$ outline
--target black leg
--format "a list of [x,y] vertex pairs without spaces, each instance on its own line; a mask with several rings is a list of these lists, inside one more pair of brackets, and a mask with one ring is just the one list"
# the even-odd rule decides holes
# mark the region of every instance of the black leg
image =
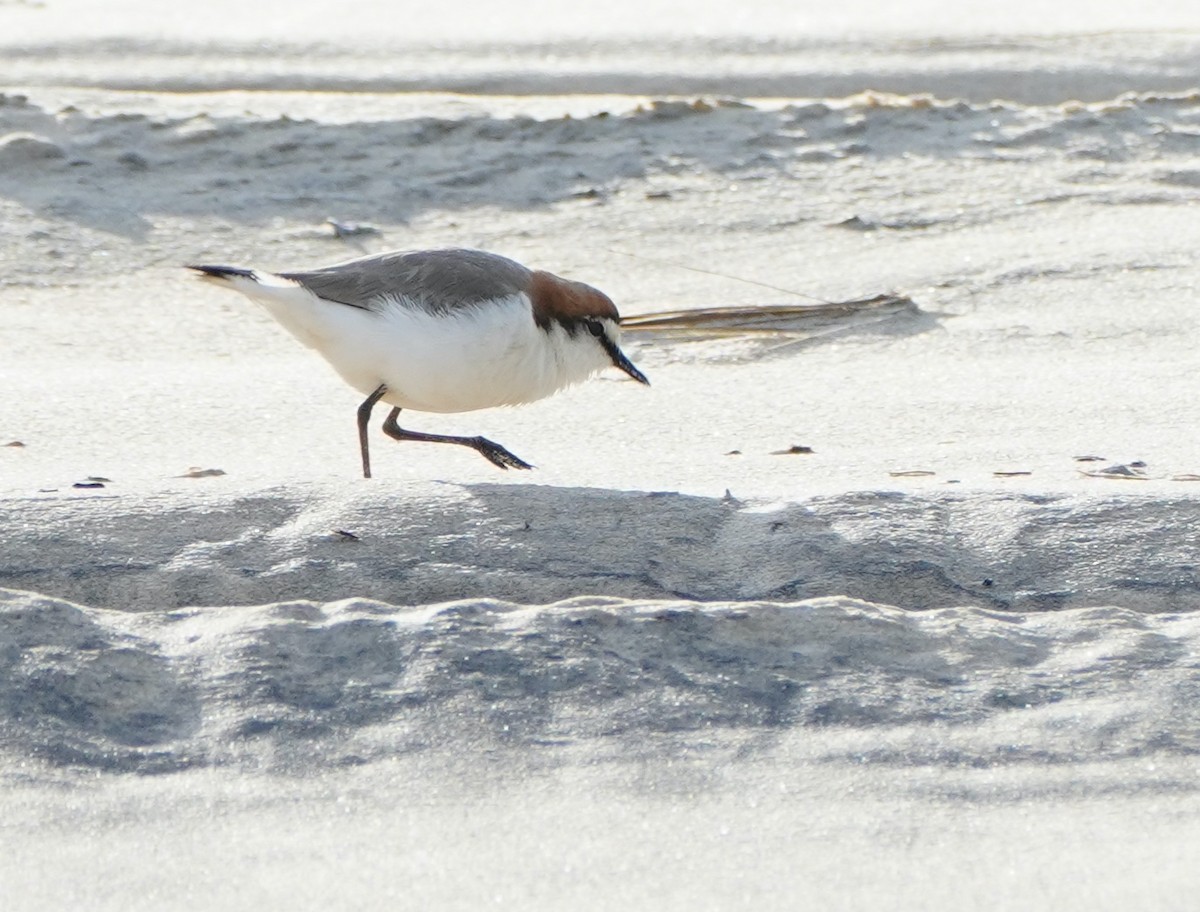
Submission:
[[368,437],[368,422],[374,406],[387,391],[387,387],[382,384],[359,406],[357,417],[364,478],[371,478]]
[[382,428],[385,433],[396,440],[408,440],[441,443],[449,443],[466,446],[475,450],[499,468],[529,469],[533,467],[499,445],[482,437],[461,437],[421,433],[400,428],[396,420],[401,408],[393,408],[384,423]]

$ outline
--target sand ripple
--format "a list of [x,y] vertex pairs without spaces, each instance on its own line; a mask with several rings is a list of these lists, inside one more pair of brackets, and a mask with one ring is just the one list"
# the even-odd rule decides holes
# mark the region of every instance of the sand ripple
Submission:
[[1200,752],[1199,618],[1101,607],[1025,617],[963,608],[913,613],[845,598],[729,604],[578,598],[537,608],[484,599],[408,609],[367,600],[182,610],[132,616],[7,589],[0,596],[0,697],[5,745],[51,761],[133,771],[233,763],[302,767],[361,762],[439,747],[587,745],[624,753],[699,747],[727,732],[757,740],[760,748],[784,730],[812,726],[846,733],[835,753],[879,762],[986,765],[1033,760],[1103,759]]

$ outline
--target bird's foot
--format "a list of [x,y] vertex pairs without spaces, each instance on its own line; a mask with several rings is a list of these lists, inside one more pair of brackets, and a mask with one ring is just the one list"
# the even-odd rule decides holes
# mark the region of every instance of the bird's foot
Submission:
[[471,438],[471,445],[486,459],[501,469],[530,469],[535,468],[519,458],[503,447],[483,437]]

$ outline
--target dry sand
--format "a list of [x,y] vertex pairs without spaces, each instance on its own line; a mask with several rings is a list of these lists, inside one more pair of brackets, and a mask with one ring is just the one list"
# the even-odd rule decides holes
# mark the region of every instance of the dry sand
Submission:
[[[1016,4],[1001,14],[866,2],[798,15],[791,4],[608,7],[605,14],[509,4],[400,19],[374,3],[353,18],[322,4],[208,4],[203,23],[139,2],[109,4],[102,22],[77,0],[0,5],[0,811],[0,903],[6,909],[484,908],[1186,909],[1200,884],[1200,486],[1200,417],[1195,398],[1200,17],[1185,4]],[[915,306],[764,338],[627,337],[651,389],[606,377],[524,409],[414,418],[414,428],[491,436],[539,467],[529,476],[502,474],[474,454],[374,438],[375,480],[358,478],[354,392],[248,303],[190,281],[178,265],[203,260],[278,269],[322,264],[372,250],[445,244],[483,247],[605,288],[625,313],[805,300],[712,271],[839,302],[894,291]],[[339,239],[326,218],[375,230]]]

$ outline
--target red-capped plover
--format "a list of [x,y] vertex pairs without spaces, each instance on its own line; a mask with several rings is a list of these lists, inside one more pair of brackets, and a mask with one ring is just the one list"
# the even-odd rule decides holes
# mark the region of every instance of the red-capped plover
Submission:
[[239,291],[260,304],[295,337],[324,356],[345,381],[367,397],[358,410],[358,425],[364,477],[371,477],[367,431],[370,413],[378,401],[393,406],[382,427],[394,439],[460,444],[474,449],[499,468],[531,469],[530,465],[486,438],[430,434],[402,429],[396,421],[401,409],[448,413],[533,402],[614,365],[640,383],[650,383],[619,348],[619,314],[611,299],[593,287],[529,268],[502,256],[467,248],[378,254],[319,269],[277,273],[215,265],[189,266],[204,278]]

